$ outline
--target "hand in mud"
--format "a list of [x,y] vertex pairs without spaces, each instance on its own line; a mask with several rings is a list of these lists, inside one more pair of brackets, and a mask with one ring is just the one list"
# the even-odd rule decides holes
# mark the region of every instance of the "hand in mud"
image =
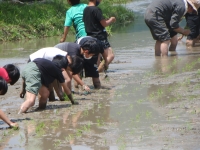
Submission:
[[26,94],[26,90],[23,90],[20,94],[20,98],[24,98],[25,94]]
[[86,91],[90,91],[90,89],[87,85],[83,85],[83,89]]
[[18,129],[19,127],[17,123],[13,122],[10,124],[11,129],[12,128]]

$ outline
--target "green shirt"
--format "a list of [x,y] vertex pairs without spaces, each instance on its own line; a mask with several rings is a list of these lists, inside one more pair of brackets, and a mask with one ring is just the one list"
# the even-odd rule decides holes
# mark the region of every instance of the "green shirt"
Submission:
[[79,38],[87,35],[85,31],[85,28],[83,20],[82,22],[83,15],[83,11],[87,5],[85,4],[79,4],[72,6],[66,13],[66,17],[64,26],[68,26],[68,27],[72,25],[73,23],[73,26],[76,32],[76,39],[78,39]]

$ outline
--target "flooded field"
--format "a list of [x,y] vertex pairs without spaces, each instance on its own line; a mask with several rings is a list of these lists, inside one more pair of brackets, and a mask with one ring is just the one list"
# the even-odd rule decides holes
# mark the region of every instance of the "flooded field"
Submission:
[[[136,19],[134,23],[114,34],[109,40],[115,52],[115,59],[109,67],[108,73],[108,77],[104,79],[104,73],[101,74],[102,89],[98,90],[93,90],[87,95],[81,95],[75,94],[74,97],[80,104],[73,106],[67,101],[48,102],[47,109],[43,111],[34,111],[38,104],[38,101],[29,113],[17,115],[17,113],[24,99],[19,98],[19,94],[21,90],[21,78],[14,86],[10,86],[6,95],[0,97],[0,105],[2,110],[13,120],[19,123],[20,129],[16,130],[8,129],[6,124],[0,120],[0,149],[5,150],[11,149],[22,150],[53,150],[57,149],[76,150],[200,150],[200,83],[200,72],[199,68],[200,64],[200,51],[199,46],[189,50],[185,46],[185,38],[179,43],[176,52],[169,53],[169,57],[165,59],[154,56],[154,42],[143,20],[143,12],[145,7],[151,1],[136,1],[127,6],[140,13],[136,13]],[[28,59],[28,55],[42,47],[53,46],[59,41],[59,37],[52,38],[0,44],[0,65],[2,66],[8,63],[15,63],[22,69]],[[92,88],[92,82],[90,78],[82,79]],[[135,9],[130,6],[138,6]],[[73,41],[74,36],[69,40]]]

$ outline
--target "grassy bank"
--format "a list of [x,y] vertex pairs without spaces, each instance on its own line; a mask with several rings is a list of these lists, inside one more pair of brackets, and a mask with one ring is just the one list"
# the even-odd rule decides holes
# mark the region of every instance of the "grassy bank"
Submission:
[[[0,4],[0,42],[18,40],[35,38],[39,38],[53,36],[57,36],[62,35],[63,31],[63,26],[65,18],[66,11],[70,6],[62,1],[55,1],[43,3],[39,2],[19,4],[13,3],[4,2]],[[129,10],[128,10],[121,6],[112,6],[112,1],[108,0],[104,0],[100,6],[105,16],[105,17],[114,16],[117,18],[117,22],[114,24],[121,24],[121,23],[125,24],[129,22],[133,21],[133,13]],[[72,27],[71,27],[70,35],[75,33]],[[86,0],[82,2],[87,2]]]

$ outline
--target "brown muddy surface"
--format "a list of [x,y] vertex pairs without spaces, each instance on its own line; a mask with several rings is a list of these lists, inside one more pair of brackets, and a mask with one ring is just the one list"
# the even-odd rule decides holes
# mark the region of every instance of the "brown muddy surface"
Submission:
[[[200,63],[199,54],[195,53],[199,50],[195,47],[193,51],[189,50],[170,56],[166,59],[162,59],[154,56],[150,59],[153,64],[151,67],[141,65],[140,67],[129,69],[124,67],[131,65],[132,58],[125,63],[122,59],[114,61],[110,66],[110,71],[108,71],[108,78],[104,78],[104,73],[101,73],[102,90],[93,90],[86,96],[83,90],[81,95],[77,94],[73,95],[80,105],[72,106],[69,101],[61,102],[62,101],[48,102],[47,108],[43,111],[35,111],[39,102],[26,114],[18,115],[17,113],[23,100],[18,97],[21,89],[21,79],[13,86],[9,86],[9,91],[5,96],[1,96],[0,101],[1,107],[11,119],[19,123],[20,129],[16,131],[6,128],[8,126],[0,120],[0,149],[78,149],[82,150],[97,149],[132,149],[145,149],[159,150],[163,149],[186,150],[198,150],[200,146],[200,98],[199,94],[200,86],[200,70],[198,70]],[[88,78],[83,80],[92,88],[92,81]],[[148,60],[141,58],[143,61]]]
[[[21,89],[21,78],[14,86],[10,86],[6,95],[0,97],[0,105],[2,110],[13,120],[19,123],[20,129],[16,131],[8,128],[4,122],[0,121],[0,149],[5,150],[11,149],[22,150],[55,150],[59,149],[74,150],[200,150],[200,64],[200,51],[199,46],[189,50],[185,46],[185,39],[178,43],[177,52],[169,52],[169,57],[165,59],[154,56],[154,42],[147,27],[144,22],[142,14],[150,0],[136,0],[128,6],[141,13],[134,23],[120,30],[112,36],[109,40],[115,52],[115,58],[108,71],[108,78],[104,78],[105,74],[102,72],[100,76],[103,89],[97,90],[92,89],[87,96],[84,91],[82,95],[75,94],[74,97],[80,104],[73,107],[68,101],[62,101],[48,102],[47,108],[42,111],[35,111],[39,102],[37,101],[34,107],[30,109],[29,113],[17,115],[17,113],[24,99],[19,98],[19,94]],[[59,41],[57,36],[52,38],[8,43],[0,45],[0,66],[10,63],[14,63],[19,66],[21,70],[26,62],[29,54],[43,47],[54,46]],[[83,80],[92,88],[92,81],[88,78]]]

